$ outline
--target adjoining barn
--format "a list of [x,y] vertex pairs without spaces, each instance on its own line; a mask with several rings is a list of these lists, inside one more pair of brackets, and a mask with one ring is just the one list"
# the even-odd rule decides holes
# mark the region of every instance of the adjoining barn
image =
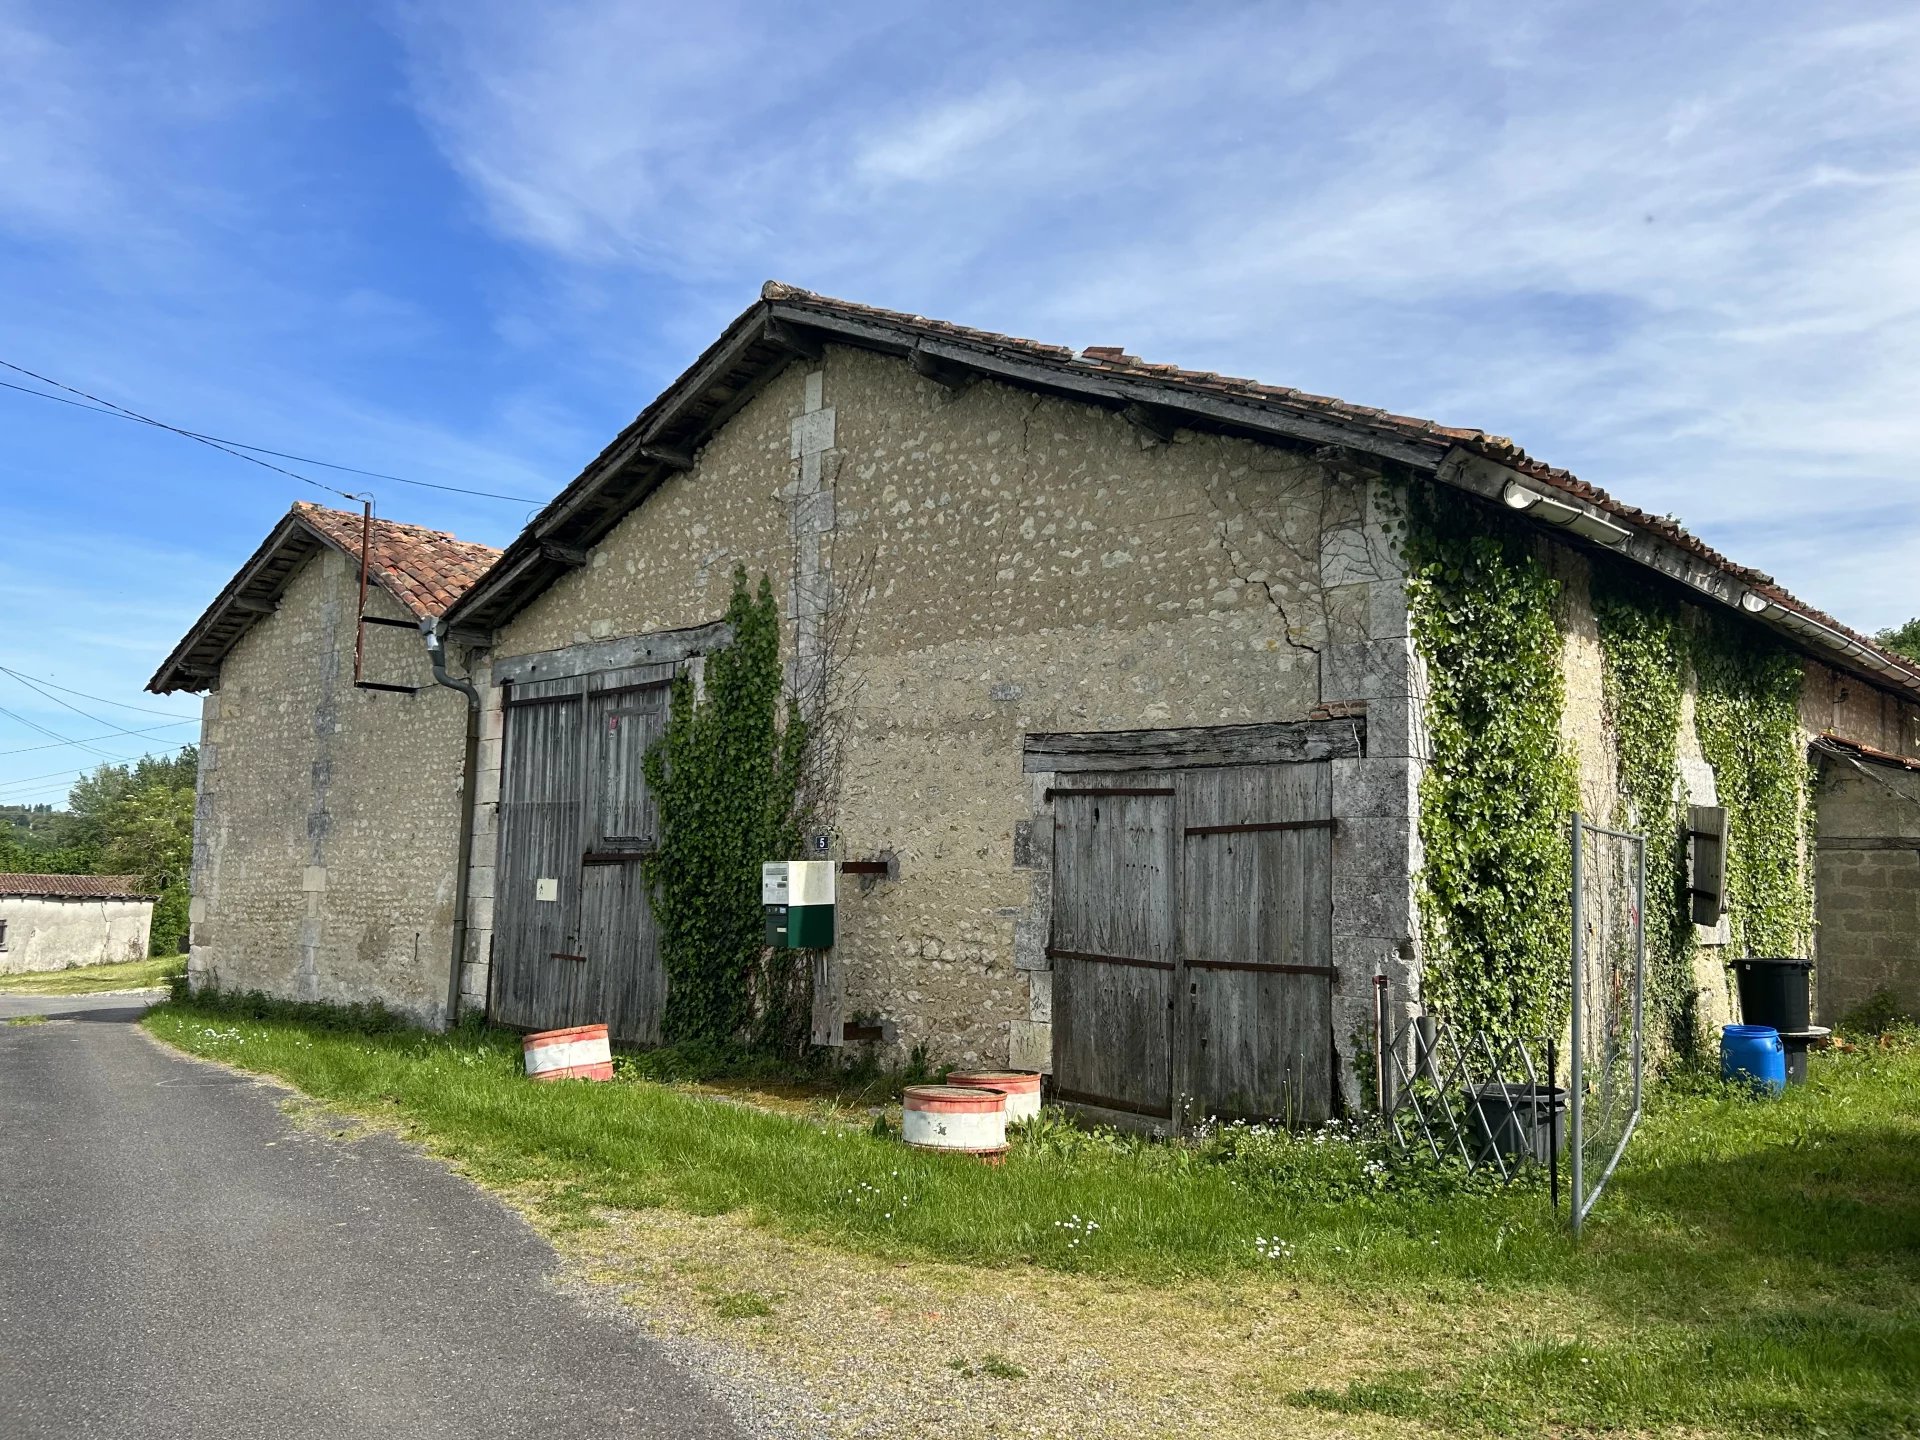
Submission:
[[139,960],[147,956],[155,896],[138,876],[0,874],[0,974],[36,973]]
[[[1195,1113],[1322,1117],[1357,1101],[1376,975],[1399,997],[1541,1021],[1550,973],[1564,954],[1564,813],[1574,806],[1654,837],[1658,1009],[1674,1035],[1728,1014],[1725,953],[1805,953],[1816,915],[1807,785],[1814,742],[1920,761],[1920,672],[1690,537],[1493,437],[1247,381],[1145,363],[1115,347],[1070,351],[772,285],[446,608],[439,629],[483,704],[465,839],[473,856],[457,980],[460,1007],[530,1028],[606,1019],[631,1044],[657,1041],[665,979],[641,869],[660,838],[640,759],[662,727],[668,686],[730,638],[722,620],[735,567],[772,577],[782,603],[791,689],[810,714],[837,713],[844,740],[815,823],[843,878],[837,943],[815,970],[815,1039],[925,1046],[938,1060],[1046,1069],[1058,1095],[1096,1116],[1169,1125]],[[422,860],[346,875],[327,860],[323,895],[402,894],[445,935],[456,845],[459,696],[405,700],[440,729],[406,763],[439,766],[430,798],[406,790]],[[197,975],[242,963],[231,858],[229,748],[212,729],[202,822],[215,836],[195,877]],[[404,989],[345,950],[301,950],[300,992],[427,994],[431,944]],[[330,741],[305,700],[279,742],[289,775]],[[253,694],[284,686],[307,652],[283,648],[247,669]],[[337,826],[345,765],[312,789],[308,828]],[[1725,879],[1688,862],[1724,838]],[[1823,1004],[1854,991],[1823,973]]]
[[193,982],[309,1000],[378,1001],[438,1024],[450,1015],[447,977],[457,933],[461,815],[469,708],[460,696],[436,684],[418,630],[421,619],[436,619],[498,554],[440,532],[301,503],[295,505],[185,636],[149,684],[155,692],[204,691],[192,880],[189,974]]

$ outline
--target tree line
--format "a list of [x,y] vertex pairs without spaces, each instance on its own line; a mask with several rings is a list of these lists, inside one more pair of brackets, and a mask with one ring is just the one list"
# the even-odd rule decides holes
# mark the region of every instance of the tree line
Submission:
[[166,757],[149,755],[127,764],[103,764],[73,784],[65,812],[41,807],[10,807],[4,812],[5,828],[0,830],[0,873],[135,874],[158,896],[152,922],[151,954],[179,955],[186,947],[198,748],[191,745]]

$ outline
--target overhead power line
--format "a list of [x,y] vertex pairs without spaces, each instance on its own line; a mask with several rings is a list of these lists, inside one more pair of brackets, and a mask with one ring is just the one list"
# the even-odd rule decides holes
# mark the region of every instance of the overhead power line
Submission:
[[1,380],[0,387],[111,417],[145,424],[202,444],[348,500],[357,501],[366,498],[259,458],[264,455],[410,486],[518,504],[543,505],[546,501],[520,496],[483,491],[378,472],[229,439],[173,425],[0,358],[0,366],[81,398],[73,399]]
[[[66,687],[41,677],[32,677],[0,664],[0,672],[24,682],[33,682],[67,694],[139,713],[163,716],[176,720],[182,719],[179,712],[129,704]],[[102,719],[101,723],[113,723]]]
[[[91,774],[100,767],[95,766],[47,773],[39,776],[25,777],[11,781],[0,782],[0,794],[10,794],[14,792],[30,793],[36,789],[50,789],[55,787],[50,782],[73,779]],[[162,756],[174,755],[194,742],[185,742],[180,745],[148,754]],[[127,760],[121,760],[113,762],[124,766],[133,762]],[[17,799],[12,800],[0,799],[0,803],[18,803]]]
[[83,740],[50,741],[45,744],[0,751],[0,757],[33,752],[46,749],[86,745],[90,742],[123,736],[142,736],[178,726],[199,723],[194,720],[179,720],[167,724],[131,730],[117,730],[104,735],[87,737]]
[[111,761],[118,761],[122,758],[96,748],[88,742],[72,740],[11,710],[0,706],[0,715],[11,719],[40,734],[66,745],[71,745]]

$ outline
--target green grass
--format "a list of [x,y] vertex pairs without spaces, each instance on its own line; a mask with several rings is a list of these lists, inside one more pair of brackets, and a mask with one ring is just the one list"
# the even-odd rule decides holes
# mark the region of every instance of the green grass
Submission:
[[1318,1409],[1415,1417],[1484,1431],[1526,1433],[1545,1427],[1700,1425],[1741,1433],[1889,1434],[1920,1429],[1920,1041],[1910,1032],[1849,1055],[1816,1055],[1809,1084],[1775,1103],[1758,1103],[1707,1084],[1656,1091],[1641,1132],[1581,1242],[1570,1240],[1539,1188],[1475,1186],[1419,1166],[1369,1173],[1367,1145],[1238,1131],[1196,1146],[1147,1145],[1042,1124],[998,1168],[909,1150],[866,1126],[719,1103],[655,1081],[534,1085],[521,1078],[518,1038],[480,1031],[429,1037],[378,1015],[174,1002],[146,1017],[155,1034],[190,1051],[278,1076],[325,1101],[397,1121],[486,1184],[542,1187],[551,1223],[594,1226],[598,1207],[737,1214],[777,1230],[885,1257],[1044,1267],[1162,1285],[1256,1276],[1329,1288],[1359,1315],[1387,1316],[1398,1297],[1452,1306],[1484,1341],[1469,1367],[1383,1375],[1341,1390],[1300,1389],[1289,1403]]
[[48,1016],[34,1014],[4,1018],[0,1023],[9,1026],[28,1026],[48,1023]]
[[187,957],[154,957],[126,963],[74,967],[57,971],[33,972],[0,976],[0,995],[17,994],[64,996],[166,986],[176,977],[185,973]]

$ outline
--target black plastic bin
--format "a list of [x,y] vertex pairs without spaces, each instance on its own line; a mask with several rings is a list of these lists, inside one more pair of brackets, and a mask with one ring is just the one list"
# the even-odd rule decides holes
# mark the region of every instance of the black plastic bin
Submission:
[[1468,1093],[1468,1122],[1476,1163],[1489,1163],[1495,1153],[1510,1158],[1528,1156],[1545,1165],[1555,1145],[1564,1153],[1564,1116],[1568,1102],[1565,1088],[1523,1084],[1475,1086]]
[[1783,1033],[1807,1031],[1810,1026],[1810,983],[1811,959],[1750,957],[1731,961],[1736,974],[1742,1019],[1747,1024],[1771,1027]]

